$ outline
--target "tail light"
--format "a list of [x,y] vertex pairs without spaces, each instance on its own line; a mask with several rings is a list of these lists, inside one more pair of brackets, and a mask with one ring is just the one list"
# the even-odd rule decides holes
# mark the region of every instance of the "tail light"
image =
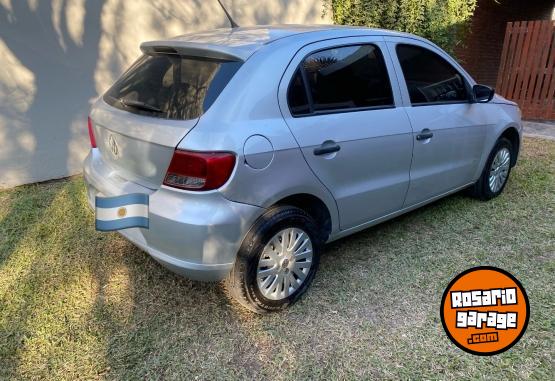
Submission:
[[225,152],[196,152],[180,150],[175,150],[163,183],[168,186],[182,189],[200,191],[210,190],[218,188],[224,184],[230,177],[235,164],[235,155]]
[[90,117],[88,117],[88,131],[90,142],[92,148],[97,148],[92,122],[92,121]]

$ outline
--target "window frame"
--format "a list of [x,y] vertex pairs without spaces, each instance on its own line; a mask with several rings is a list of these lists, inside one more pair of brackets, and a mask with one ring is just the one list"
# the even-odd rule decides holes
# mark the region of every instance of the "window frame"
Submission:
[[[386,62],[386,56],[382,48],[374,42],[353,42],[316,49],[304,55],[294,70],[285,92],[285,98],[290,115],[294,118],[299,118],[332,114],[336,114],[352,112],[357,112],[373,110],[390,109],[397,107],[395,99],[395,95],[392,81],[391,80],[392,77]],[[377,49],[381,56],[384,69],[387,75],[387,79],[390,85],[392,105],[372,106],[358,107],[329,110],[314,110],[314,102],[307,83],[306,73],[304,69],[303,64],[308,57],[319,52],[346,47],[359,46],[364,46],[366,45],[370,45]],[[304,89],[310,112],[303,114],[294,114],[292,111],[289,100],[289,92],[295,78],[297,71],[301,73],[302,84]]]
[[[395,43],[394,53],[401,73],[401,77],[398,76],[398,81],[403,84],[407,93],[409,105],[411,107],[420,107],[442,105],[465,104],[472,104],[472,87],[468,79],[454,64],[437,52],[423,45],[409,42],[403,40]],[[404,45],[425,50],[437,56],[450,66],[461,78],[467,93],[467,99],[465,100],[444,101],[413,103],[410,98],[410,94],[405,76],[398,53],[398,49],[400,45]]]

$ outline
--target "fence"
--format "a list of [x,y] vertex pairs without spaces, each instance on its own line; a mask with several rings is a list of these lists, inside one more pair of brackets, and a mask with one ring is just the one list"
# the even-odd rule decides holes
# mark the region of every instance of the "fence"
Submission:
[[555,20],[539,20],[537,21],[520,21],[507,23],[505,36],[497,82],[497,92],[505,97],[518,103],[522,110],[524,118],[530,119],[555,120]]

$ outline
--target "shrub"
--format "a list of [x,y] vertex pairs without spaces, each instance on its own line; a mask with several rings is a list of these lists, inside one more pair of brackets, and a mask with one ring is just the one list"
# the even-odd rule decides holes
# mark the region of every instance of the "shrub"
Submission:
[[336,24],[374,27],[397,30],[416,34],[431,40],[452,54],[456,47],[462,44],[465,35],[468,29],[469,23],[476,7],[477,0],[392,0],[388,1],[380,0],[326,0],[324,10],[325,14],[331,10],[333,19]]

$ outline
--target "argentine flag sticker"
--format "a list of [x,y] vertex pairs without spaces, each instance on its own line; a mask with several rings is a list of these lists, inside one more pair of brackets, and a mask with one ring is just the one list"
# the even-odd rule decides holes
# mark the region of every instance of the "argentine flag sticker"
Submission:
[[149,202],[149,194],[135,193],[112,197],[95,197],[95,204],[96,230],[103,231],[111,231],[136,227],[149,228],[148,212]]

